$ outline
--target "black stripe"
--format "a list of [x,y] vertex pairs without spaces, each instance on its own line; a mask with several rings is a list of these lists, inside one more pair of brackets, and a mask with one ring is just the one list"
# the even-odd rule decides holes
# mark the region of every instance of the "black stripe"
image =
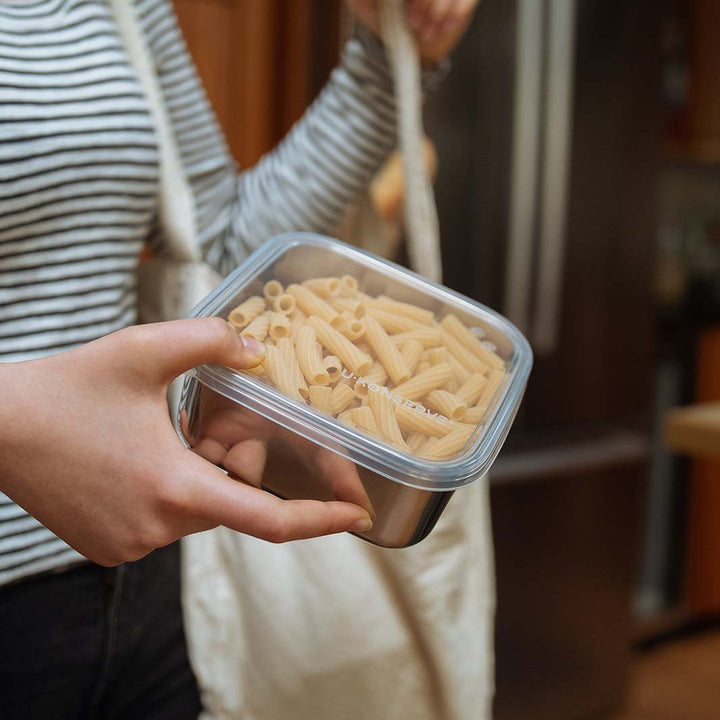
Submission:
[[[75,177],[63,182],[33,188],[24,192],[11,195],[0,195],[0,208],[2,203],[28,196],[69,186],[84,183],[90,183],[113,182],[125,184],[148,184],[150,190],[154,191],[156,186],[156,176],[152,176],[145,179],[141,179],[119,176],[101,176],[79,177]],[[98,163],[94,165],[103,167],[107,167],[107,163]],[[131,196],[132,194],[126,193]]]
[[[109,100],[126,99],[130,98],[144,101],[145,97],[141,92],[135,91],[123,91],[125,92],[114,94],[113,93],[88,96],[81,98],[74,97],[66,100],[54,98],[52,102],[53,107],[60,105],[71,104],[84,104],[100,100]],[[14,106],[31,106],[48,107],[48,101],[35,101],[13,100],[2,103],[6,112],[10,112],[10,109]],[[135,84],[128,81],[122,80],[131,84]]]
[[[0,231],[0,242],[12,242],[19,239],[30,239],[39,235],[35,234],[28,235],[21,238],[10,238],[3,240],[3,235],[12,231],[16,231],[26,227],[30,227],[34,225],[43,224],[69,217],[77,216],[80,221],[79,211],[77,209],[64,213],[60,213],[42,218],[38,220],[6,225]],[[113,212],[137,215],[147,213],[149,208],[138,209],[126,207],[103,207],[99,208],[86,209],[85,212],[91,213],[98,212]],[[140,221],[133,223],[123,221],[111,223],[99,223],[94,220],[88,220],[91,225],[99,227],[111,226],[124,227],[140,227],[146,225],[146,221]],[[62,228],[63,232],[74,229],[86,227],[87,225],[80,223],[80,224]]]
[[0,288],[5,289],[14,289],[22,287],[31,287],[35,285],[44,285],[72,280],[79,280],[90,277],[91,278],[105,275],[120,274],[126,274],[130,271],[125,267],[116,267],[106,270],[96,270],[88,271],[48,278],[34,278],[29,281],[16,281],[10,284],[4,285],[0,284]]
[[[120,149],[125,150],[129,149],[138,150],[151,150],[157,152],[157,147],[156,143],[147,143],[147,144],[135,142],[131,143],[125,143],[119,142],[119,145],[84,145],[79,148],[66,147],[62,148],[54,148],[45,152],[24,156],[20,161],[18,158],[8,159],[0,159],[0,165],[5,164],[16,163],[54,155],[66,152],[75,153],[79,150],[85,151],[94,150],[115,150]],[[4,181],[0,180],[0,183],[9,181]]]
[[65,553],[72,551],[72,549],[55,536],[51,537],[45,542],[59,542],[63,544],[59,549],[29,560],[24,560],[8,565],[4,564],[0,565],[0,574],[37,562]]
[[[36,336],[41,340],[41,336],[50,333],[55,333],[88,328],[100,325],[110,324],[118,320],[130,310],[133,309],[134,298],[132,303],[128,303],[127,297],[123,302],[116,305],[100,305],[95,308],[86,308],[75,311],[77,313],[88,312],[88,310],[96,310],[101,311],[113,308],[117,309],[117,313],[100,318],[96,318],[92,320],[79,323],[64,323],[59,326],[42,328],[7,334],[0,324],[0,342],[4,343],[10,341],[25,337]],[[55,315],[50,314],[46,317],[51,318]],[[15,352],[25,352],[23,350]]]
[[[50,304],[60,299],[73,299],[83,297],[94,293],[109,292],[116,291],[119,297],[125,297],[137,293],[137,284],[127,285],[123,282],[118,284],[98,287],[88,290],[80,290],[58,295],[50,295],[38,298],[25,298],[5,303],[0,303],[0,307],[7,308],[16,305],[35,303],[46,303]],[[80,308],[71,309],[53,309],[51,314],[64,314],[73,312],[77,312]],[[24,316],[18,315],[11,319],[19,319]]]
[[[102,118],[124,116],[148,117],[148,129],[153,129],[150,118],[148,109],[138,108],[136,109],[111,110],[94,113],[86,112],[82,114],[74,115],[56,115],[40,118],[20,118],[4,119],[0,118],[0,125],[27,123],[48,123],[57,121]],[[25,136],[18,138],[19,141],[42,139],[48,137],[55,137],[52,135],[42,135],[37,137]],[[128,132],[134,132],[139,129],[134,127],[132,128],[117,128]],[[85,132],[91,133],[100,131],[87,129]],[[84,131],[77,131],[74,133],[65,133],[68,134],[77,134]],[[8,141],[3,138],[2,142],[4,143]]]
[[[17,183],[21,180],[25,180],[54,173],[76,168],[82,169],[97,167],[107,168],[111,166],[132,167],[158,168],[158,161],[151,161],[127,160],[121,158],[114,159],[110,162],[104,162],[100,161],[94,162],[71,163],[67,165],[45,167],[37,171],[16,176],[7,180],[0,180],[0,185],[11,182]],[[66,149],[62,152],[68,152],[76,155],[77,151]],[[105,148],[94,148],[97,149],[116,150],[115,146]],[[157,178],[156,172],[150,177]]]

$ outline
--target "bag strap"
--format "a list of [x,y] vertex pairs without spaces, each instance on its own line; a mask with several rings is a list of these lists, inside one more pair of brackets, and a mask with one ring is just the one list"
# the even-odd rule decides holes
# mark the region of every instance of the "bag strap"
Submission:
[[136,18],[132,0],[110,0],[110,5],[115,17],[120,35],[123,40],[131,62],[137,73],[151,112],[158,140],[160,160],[159,171],[159,218],[167,244],[168,256],[179,261],[199,262],[201,258],[196,239],[195,217],[193,197],[187,182],[163,100],[158,80],[149,51]]
[[408,251],[412,268],[420,274],[436,282],[441,282],[442,272],[438,220],[432,186],[424,163],[420,61],[417,47],[405,21],[403,0],[383,0],[380,6],[382,31],[389,54],[393,75],[398,108],[398,125],[399,145],[402,156],[405,182],[405,225],[408,232]]

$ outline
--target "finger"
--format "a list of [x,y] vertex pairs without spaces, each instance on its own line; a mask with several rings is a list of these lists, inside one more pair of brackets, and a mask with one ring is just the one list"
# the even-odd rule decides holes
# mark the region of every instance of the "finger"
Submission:
[[436,0],[408,0],[406,7],[406,17],[409,27],[419,33],[425,25],[430,14],[432,6]]
[[117,353],[123,353],[134,361],[134,367],[144,377],[166,383],[186,371],[199,365],[208,364],[222,365],[236,369],[246,369],[260,365],[264,356],[264,345],[252,339],[239,336],[228,323],[220,318],[209,318],[189,319],[143,325],[123,330],[106,337],[103,341],[117,343]]
[[193,451],[201,457],[215,465],[222,465],[224,460],[228,452],[228,447],[220,442],[212,438],[206,437],[198,441],[193,448]]
[[336,499],[352,503],[366,509],[371,518],[375,519],[375,511],[359,475],[357,467],[352,461],[337,454],[321,448],[317,453],[316,462],[322,474],[323,478],[327,483]]
[[421,35],[425,38],[432,39],[439,35],[448,20],[452,15],[454,7],[457,3],[457,0],[435,0],[428,9],[424,22],[420,30]]
[[373,524],[366,510],[350,503],[335,501],[327,502],[307,500],[282,500],[262,490],[234,481],[196,456],[188,454],[185,469],[194,490],[189,501],[192,507],[191,514],[195,516],[192,524],[197,525],[197,519],[201,518],[206,525],[219,524],[243,533],[273,542],[284,542],[349,531],[361,532],[369,530]]
[[235,444],[227,453],[223,461],[223,465],[232,475],[257,488],[261,488],[266,459],[266,442],[262,440],[252,439]]

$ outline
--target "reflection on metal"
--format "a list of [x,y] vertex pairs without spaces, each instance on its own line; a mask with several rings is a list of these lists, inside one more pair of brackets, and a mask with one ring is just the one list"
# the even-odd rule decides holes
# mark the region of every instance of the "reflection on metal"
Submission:
[[506,266],[504,313],[523,333],[528,331],[528,310],[530,293],[538,174],[538,152],[541,106],[542,72],[543,6],[542,0],[518,0],[518,10],[513,143],[508,259]]
[[536,293],[534,329],[531,341],[538,354],[550,354],[555,350],[559,328],[564,262],[568,197],[569,158],[571,149],[575,34],[575,0],[550,0],[549,25],[547,49],[547,69],[545,115],[545,127],[538,274]]

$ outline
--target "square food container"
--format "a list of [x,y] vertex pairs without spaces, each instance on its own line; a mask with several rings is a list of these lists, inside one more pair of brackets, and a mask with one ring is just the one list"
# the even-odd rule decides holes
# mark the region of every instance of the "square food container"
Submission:
[[[353,393],[341,390],[347,407],[338,413],[322,409],[319,400],[329,394],[321,384],[285,395],[262,371],[241,372],[218,366],[199,366],[186,375],[176,421],[177,432],[187,445],[237,478],[243,478],[251,465],[264,490],[286,499],[347,500],[366,506],[374,517],[374,528],[357,536],[383,547],[405,547],[421,541],[432,530],[453,492],[472,483],[490,469],[509,431],[524,392],[532,363],[531,347],[519,331],[497,312],[401,267],[333,239],[309,233],[289,233],[270,239],[192,310],[188,317],[218,316],[227,320],[234,309],[251,297],[264,297],[267,282],[273,281],[275,295],[265,300],[268,310],[276,309],[277,293],[304,301],[286,303],[306,308],[303,287],[348,320],[360,320],[364,329],[372,317],[383,326],[380,334],[402,353],[416,380],[401,382],[408,374],[387,379],[376,349],[381,341],[363,334],[352,342],[372,362],[352,368],[342,359],[340,379],[324,387],[347,384]],[[298,352],[298,327],[314,325],[312,345],[320,358],[331,354],[322,328],[351,333],[331,312],[324,320],[316,320],[290,314],[294,349]],[[379,423],[362,421],[374,412]],[[378,416],[384,407],[395,419]],[[345,278],[338,289],[335,279]],[[354,279],[360,294],[354,295]]]

